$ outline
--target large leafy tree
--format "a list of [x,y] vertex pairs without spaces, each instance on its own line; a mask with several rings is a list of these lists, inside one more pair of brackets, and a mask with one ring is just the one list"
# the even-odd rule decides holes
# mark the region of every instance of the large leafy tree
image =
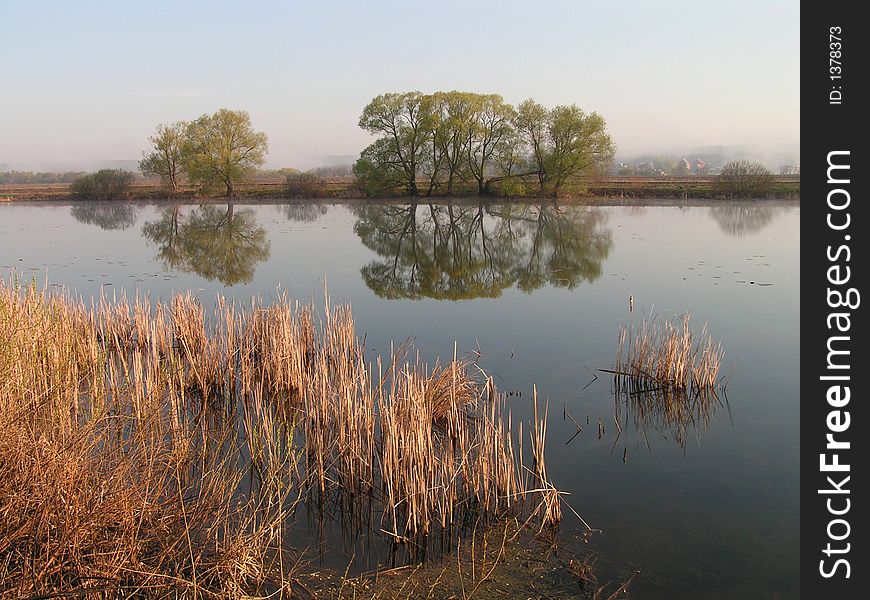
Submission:
[[556,107],[549,112],[547,123],[548,147],[544,167],[545,179],[552,183],[554,195],[558,195],[560,189],[570,177],[590,174],[609,164],[613,159],[615,147],[607,131],[604,119],[596,113],[587,114],[575,105]]
[[418,196],[418,179],[426,180],[426,196],[443,189],[448,196],[455,192],[456,183],[473,180],[480,195],[492,192],[490,184],[497,182],[501,191],[522,189],[521,182],[527,177],[535,176],[542,194],[549,190],[556,195],[567,182],[596,172],[613,161],[614,147],[603,118],[596,113],[587,114],[575,105],[557,107],[551,110],[532,100],[526,100],[515,109],[497,95],[485,95],[459,91],[425,94],[418,92],[379,95],[365,108],[359,122],[360,126],[379,137],[364,150],[353,170],[362,188],[370,195],[401,190],[412,196]]
[[149,138],[152,147],[150,152],[144,154],[139,163],[139,170],[146,176],[159,176],[162,182],[173,194],[178,192],[184,169],[184,148],[185,136],[188,125],[185,121],[175,122],[175,123],[158,125],[154,135]]
[[[382,181],[400,180],[410,195],[418,194],[417,179],[431,135],[431,128],[426,98],[421,92],[413,92],[383,94],[373,99],[364,109],[359,121],[359,126],[369,132],[381,136],[373,145],[363,151],[362,163],[358,162],[353,169],[357,176],[371,175]],[[374,174],[373,169],[380,172]]]
[[524,141],[532,162],[537,167],[533,174],[537,175],[541,191],[543,192],[546,184],[547,144],[546,140],[548,113],[547,108],[529,98],[518,106],[516,116],[514,120],[514,125],[518,135]]
[[[477,96],[474,106],[474,117],[468,131],[468,136],[465,148],[467,169],[477,183],[479,195],[485,194],[485,182],[499,155],[499,150],[515,147],[509,143],[513,134],[512,122],[517,112],[498,95]],[[515,156],[511,156],[506,164],[511,169],[514,165]]]
[[267,134],[253,130],[248,112],[221,109],[212,115],[204,115],[189,124],[186,130],[186,137],[183,150],[186,170],[191,180],[207,185],[221,185],[225,187],[227,197],[234,196],[234,186],[243,179],[255,168],[263,164],[268,150]]
[[595,112],[588,114],[575,105],[559,106],[549,110],[530,99],[520,104],[514,122],[517,131],[524,141],[542,192],[550,185],[554,195],[558,195],[560,188],[571,178],[590,174],[608,165],[613,159],[615,147],[606,129],[605,119]]
[[[432,138],[433,154],[440,157],[446,179],[446,194],[451,195],[456,181],[462,178],[467,170],[467,148],[476,122],[480,104],[480,95],[457,91],[437,92],[430,96],[429,113],[432,126]],[[435,181],[438,171],[431,179]],[[433,186],[430,182],[430,193]]]

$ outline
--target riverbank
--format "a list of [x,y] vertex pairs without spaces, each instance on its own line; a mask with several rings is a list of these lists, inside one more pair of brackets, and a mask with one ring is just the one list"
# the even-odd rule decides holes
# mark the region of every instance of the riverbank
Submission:
[[[559,201],[585,201],[651,199],[713,200],[722,198],[715,190],[716,177],[605,177],[588,182],[583,189],[559,197]],[[284,180],[257,181],[239,184],[236,188],[237,199],[274,199],[278,198],[305,199],[370,200],[356,185],[353,177],[322,179],[306,190],[292,192]],[[0,184],[0,201],[43,200],[75,200],[68,184]],[[776,176],[770,197],[774,199],[800,199],[800,176]],[[167,197],[167,191],[156,181],[139,181],[133,184],[128,200],[161,200]],[[186,186],[176,195],[176,199],[197,201],[222,198],[219,194],[204,193]],[[484,196],[502,201],[526,201],[543,198],[531,192],[509,196]],[[455,197],[477,197],[473,190],[459,190]],[[389,197],[376,199],[407,202],[408,198]],[[543,197],[551,201],[553,197]]]

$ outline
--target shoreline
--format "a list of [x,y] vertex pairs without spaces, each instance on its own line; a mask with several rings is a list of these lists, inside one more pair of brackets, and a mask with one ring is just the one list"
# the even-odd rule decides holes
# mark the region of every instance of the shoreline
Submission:
[[[587,182],[584,191],[575,195],[566,194],[557,198],[529,193],[515,196],[479,195],[470,190],[451,196],[397,196],[369,197],[356,187],[353,178],[335,178],[321,181],[306,197],[291,196],[285,181],[258,181],[239,184],[234,201],[252,200],[309,201],[409,202],[415,199],[420,203],[439,203],[462,200],[509,203],[538,202],[576,203],[623,202],[630,206],[634,200],[647,204],[651,201],[674,200],[693,201],[702,200],[718,202],[746,200],[723,198],[714,192],[715,177],[676,177],[644,178],[609,177]],[[78,201],[70,191],[70,184],[1,184],[0,189],[0,202],[43,201]],[[220,195],[200,194],[192,188],[185,188],[174,198],[168,198],[166,192],[157,182],[141,181],[134,184],[127,201],[186,201],[191,202],[226,201],[227,197]],[[775,176],[774,190],[766,200],[800,200],[800,176]]]
[[225,205],[229,202],[237,206],[303,205],[358,206],[367,204],[405,206],[415,203],[421,206],[542,205],[561,207],[699,207],[734,206],[763,203],[775,207],[787,207],[800,206],[800,198],[732,199],[688,198],[628,198],[598,197],[554,198],[448,197],[407,197],[350,199],[328,198],[292,199],[274,196],[257,198],[244,197],[230,198],[221,197],[136,199],[115,201],[97,200],[77,200],[70,198],[46,199],[24,199],[9,201],[8,205],[25,206],[73,206],[83,203],[107,204],[118,203],[165,206],[170,205],[190,206],[197,205]]

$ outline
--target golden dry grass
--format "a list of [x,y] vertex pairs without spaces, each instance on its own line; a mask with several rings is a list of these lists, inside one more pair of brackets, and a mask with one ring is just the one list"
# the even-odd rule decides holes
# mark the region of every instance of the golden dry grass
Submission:
[[640,391],[665,389],[680,390],[693,390],[714,389],[719,383],[719,371],[723,355],[721,345],[714,342],[704,326],[698,335],[693,334],[690,327],[690,316],[687,312],[673,321],[660,321],[655,318],[644,319],[639,328],[621,327],[613,373],[618,384]]
[[393,542],[407,542],[472,515],[492,517],[521,514],[550,524],[560,519],[559,496],[547,477],[543,454],[547,413],[530,424],[534,469],[523,467],[521,426],[516,434],[504,400],[490,381],[471,378],[469,363],[456,359],[435,369],[396,356],[373,367],[366,362],[349,307],[325,305],[323,314],[282,297],[272,306],[233,307],[220,299],[208,312],[189,294],[164,302],[105,298],[89,306],[65,296],[0,280],[0,532],[0,594],[10,597],[93,592],[141,596],[238,597],[293,592],[298,559],[285,540],[290,516],[298,502],[340,496],[350,503],[366,498],[379,506],[377,529]]

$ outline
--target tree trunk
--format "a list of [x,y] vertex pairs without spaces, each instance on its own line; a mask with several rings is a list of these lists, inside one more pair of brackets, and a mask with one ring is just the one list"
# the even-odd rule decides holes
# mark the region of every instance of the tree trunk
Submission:
[[229,179],[225,179],[226,193],[226,197],[231,198],[229,197],[234,197],[234,189],[232,181]]

